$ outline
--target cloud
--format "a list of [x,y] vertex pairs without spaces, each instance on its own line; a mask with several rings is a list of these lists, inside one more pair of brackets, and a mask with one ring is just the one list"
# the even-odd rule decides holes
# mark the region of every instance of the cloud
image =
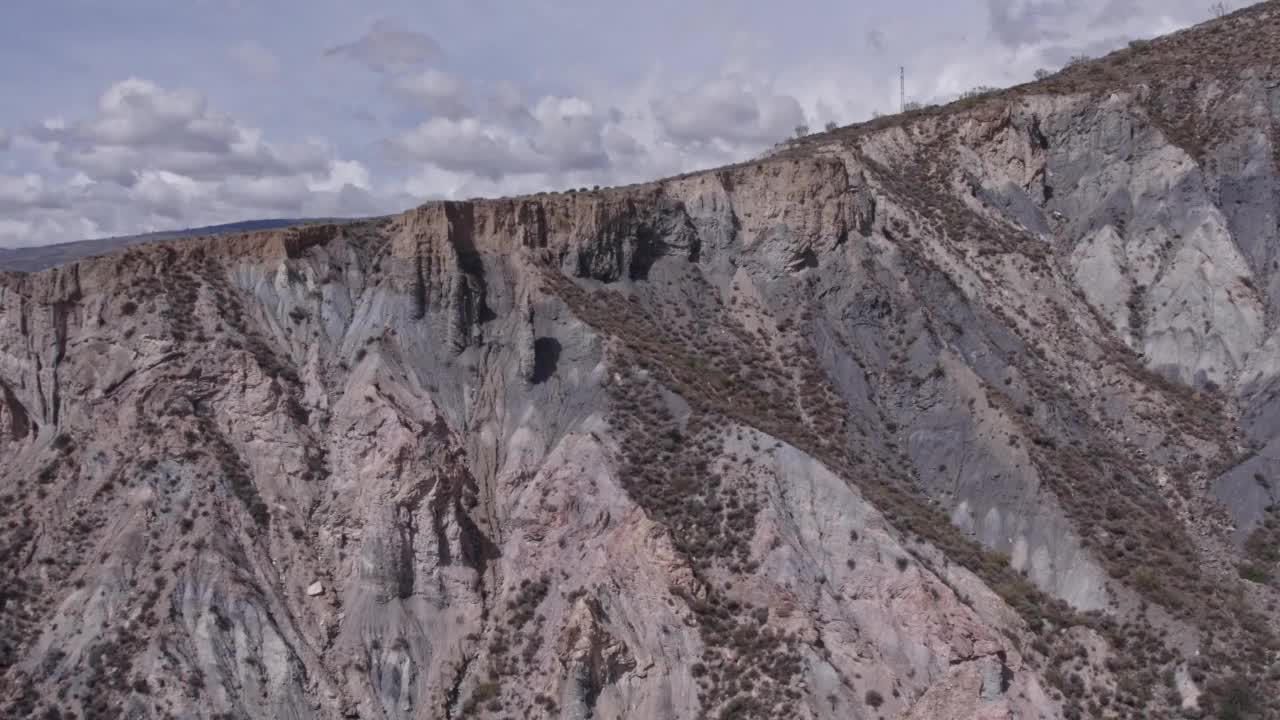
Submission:
[[[590,103],[580,98],[547,96],[541,99],[533,108],[523,109],[515,121],[485,120],[473,117],[454,119],[439,117],[431,119],[391,140],[393,150],[448,171],[473,174],[492,181],[511,175],[525,175],[534,173],[561,174],[577,171],[594,171],[606,169],[611,160],[605,149],[604,134],[608,118],[598,113]],[[623,140],[614,137],[615,144]]]
[[704,84],[689,92],[677,92],[652,100],[652,112],[667,136],[678,143],[697,144],[717,141],[732,144],[750,143],[755,144],[777,142],[787,137],[795,126],[805,122],[805,115],[798,101],[793,96],[776,93],[766,88],[755,87],[740,78],[722,78]]
[[294,214],[301,210],[311,191],[306,181],[301,176],[287,177],[249,178],[232,183],[223,183],[217,187],[217,196],[220,201],[233,206]]
[[4,151],[10,148],[12,140],[11,134],[3,128],[0,128],[0,151]]
[[987,0],[988,16],[991,32],[1004,46],[1014,49],[1055,49],[1055,57],[1064,48],[1092,49],[1101,52],[1113,50],[1128,40],[1171,32],[1192,22],[1208,19],[1207,5],[1193,0],[1165,0],[1158,4],[1148,0]]
[[200,184],[188,177],[165,171],[148,170],[141,173],[129,196],[134,206],[148,213],[172,220],[179,221],[190,213],[192,204],[202,195]]
[[[401,210],[425,199],[488,196],[640,181],[747,159],[790,137],[796,124],[850,123],[898,106],[898,65],[906,65],[908,100],[945,101],[978,84],[1008,85],[1080,52],[1095,54],[1205,16],[1204,0],[980,0],[947,7],[918,2],[888,15],[851,3],[818,28],[791,12],[772,6],[724,20],[723,13],[694,10],[689,27],[673,31],[644,7],[625,17],[626,33],[602,26],[582,39],[599,60],[579,73],[569,71],[567,59],[587,50],[549,32],[569,18],[515,9],[504,22],[465,24],[454,9],[441,9],[438,22],[458,30],[458,47],[476,47],[479,40],[510,45],[520,34],[541,36],[537,63],[448,57],[430,34],[382,20],[320,45],[331,60],[325,78],[290,78],[275,53],[299,51],[273,38],[270,43],[235,42],[258,34],[250,25],[204,44],[243,88],[246,78],[272,80],[278,107],[263,108],[263,122],[280,122],[266,133],[217,109],[200,93],[132,78],[110,86],[89,110],[15,128],[38,117],[0,113],[12,136],[0,131],[0,190],[0,244],[31,243],[201,225],[251,217],[362,214]],[[652,42],[621,42],[622,37],[672,40],[658,61],[643,49]],[[37,108],[43,112],[76,107],[85,95],[45,100],[65,105]],[[916,43],[903,58],[894,44],[909,28]],[[316,32],[333,32],[322,19],[331,3],[314,6]],[[931,12],[924,25],[902,21],[923,8]],[[701,39],[683,48],[684,32]],[[325,93],[313,93],[314,82],[324,83]],[[236,91],[217,87],[218,98]]]
[[444,56],[439,46],[433,38],[426,34],[398,28],[394,22],[384,19],[376,21],[368,32],[356,41],[331,48],[325,52],[325,56],[346,59],[363,64],[375,71],[384,73],[432,64]]
[[605,128],[603,135],[603,144],[611,158],[620,158],[625,159],[639,157],[647,151],[632,135],[620,127],[615,125]]
[[140,172],[131,187],[89,180],[85,175],[75,177],[56,185],[36,175],[0,176],[0,246],[24,246],[201,226],[261,217],[327,217],[375,215],[400,210],[413,202],[397,192],[381,195],[359,185],[369,173],[357,163],[341,161],[325,174],[254,178],[236,177],[204,181],[165,171],[151,170]]
[[260,80],[266,80],[275,79],[280,73],[281,66],[277,57],[268,49],[254,42],[244,42],[234,46],[228,50],[229,57],[239,70],[246,76]]
[[987,0],[991,31],[1004,45],[1012,47],[1066,37],[1068,33],[1063,28],[1063,20],[1069,18],[1079,8],[1079,0]]
[[46,188],[42,177],[34,174],[26,174],[21,176],[0,175],[0,211],[11,212],[32,208],[54,208],[62,206],[62,202]]
[[532,114],[539,127],[532,137],[532,144],[536,152],[549,160],[557,171],[594,170],[606,168],[609,164],[609,158],[603,148],[603,137],[607,116],[600,115],[589,101],[576,97],[559,97],[549,96],[541,99],[533,109]]
[[883,32],[877,28],[873,28],[867,31],[865,39],[868,46],[875,54],[883,54],[886,48],[885,40],[885,36]]
[[228,117],[208,114],[204,98],[195,92],[183,89],[168,91],[141,79],[131,78],[109,87],[98,100],[99,115],[81,124],[65,137],[92,144],[165,146],[188,151],[220,152],[227,149],[236,136],[236,131]]
[[493,109],[499,116],[509,119],[517,119],[528,115],[525,107],[524,92],[515,84],[508,81],[503,81],[496,84],[491,101]]
[[339,191],[349,186],[355,189],[366,191],[371,188],[370,174],[367,168],[357,161],[335,160],[330,167],[327,177],[313,180],[310,184],[309,189],[314,192],[332,192]]
[[54,118],[27,129],[22,135],[49,164],[46,172],[0,176],[0,245],[27,245],[213,224],[252,217],[369,215],[402,208],[373,193],[368,168],[355,160],[340,158],[333,147],[319,139],[287,143],[269,142],[260,131],[210,109],[204,97],[191,91],[167,89],[141,79],[132,78],[109,86],[101,95],[93,115],[77,120]]
[[473,115],[467,104],[464,84],[458,77],[440,68],[445,56],[434,39],[423,33],[396,28],[390,21],[380,20],[375,23],[372,29],[357,41],[329,49],[324,55],[355,61],[382,76],[381,87],[383,94],[411,110],[455,120]]
[[1109,0],[1106,4],[1090,23],[1090,27],[1098,27],[1114,23],[1126,22],[1138,17],[1143,13],[1138,0]]
[[388,86],[393,94],[425,110],[431,114],[455,119],[471,114],[465,102],[462,83],[455,76],[433,68],[422,70],[393,77],[388,82]]
[[544,166],[529,146],[508,129],[472,118],[459,119],[434,118],[390,141],[394,149],[407,153],[411,158],[432,164],[446,170],[471,173],[491,179],[499,179],[506,175],[537,172]]
[[203,96],[188,90],[167,90],[145,80],[131,78],[110,86],[100,97],[96,116],[72,123],[61,120],[47,121],[28,130],[29,137],[52,148],[56,164],[64,169],[83,172],[91,179],[131,186],[145,170],[166,171],[198,179],[213,179],[229,175],[276,176],[323,171],[329,160],[329,149],[314,143],[266,144],[259,131],[239,125],[230,116],[209,111]]

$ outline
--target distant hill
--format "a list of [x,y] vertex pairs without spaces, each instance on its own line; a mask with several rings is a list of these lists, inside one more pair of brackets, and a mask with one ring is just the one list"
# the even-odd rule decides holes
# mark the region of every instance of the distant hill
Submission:
[[91,256],[107,254],[123,248],[143,243],[228,233],[257,231],[320,222],[333,222],[334,218],[288,219],[281,218],[252,220],[180,230],[156,232],[137,235],[85,240],[52,245],[15,248],[0,248],[0,271],[33,272]]

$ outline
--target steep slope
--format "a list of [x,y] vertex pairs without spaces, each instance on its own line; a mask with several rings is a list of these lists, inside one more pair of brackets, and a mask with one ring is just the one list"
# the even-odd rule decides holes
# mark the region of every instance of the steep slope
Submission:
[[809,139],[760,162],[608,191],[425,206],[390,219],[144,246],[0,282],[0,524],[4,548],[0,595],[0,711],[16,717],[543,718],[1276,718],[1280,679],[1276,621],[1278,375],[1275,361],[1280,153],[1279,4],[1273,2],[1009,92]]

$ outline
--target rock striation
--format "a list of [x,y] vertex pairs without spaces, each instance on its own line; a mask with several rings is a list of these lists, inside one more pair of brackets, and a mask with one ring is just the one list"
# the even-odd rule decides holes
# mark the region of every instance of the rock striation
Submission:
[[1062,72],[1046,81],[807,138],[755,162],[619,189],[427,205],[393,217],[144,245],[31,273],[0,276],[0,715],[57,718],[913,718],[1276,718],[1280,684],[1276,615],[1280,554],[1280,373],[1276,315],[1280,302],[1280,3],[1269,2]]

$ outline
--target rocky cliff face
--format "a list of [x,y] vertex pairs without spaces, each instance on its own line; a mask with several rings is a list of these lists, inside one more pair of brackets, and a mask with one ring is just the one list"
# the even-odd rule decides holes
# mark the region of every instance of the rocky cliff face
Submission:
[[1280,416],[1277,311],[1280,300],[1280,82],[1276,76],[1280,5],[1268,4],[1008,92],[811,138],[763,161],[625,189],[427,206],[380,221],[149,245],[0,282],[0,709],[7,716],[111,718],[889,718],[1276,717],[1280,678],[1276,623]]

